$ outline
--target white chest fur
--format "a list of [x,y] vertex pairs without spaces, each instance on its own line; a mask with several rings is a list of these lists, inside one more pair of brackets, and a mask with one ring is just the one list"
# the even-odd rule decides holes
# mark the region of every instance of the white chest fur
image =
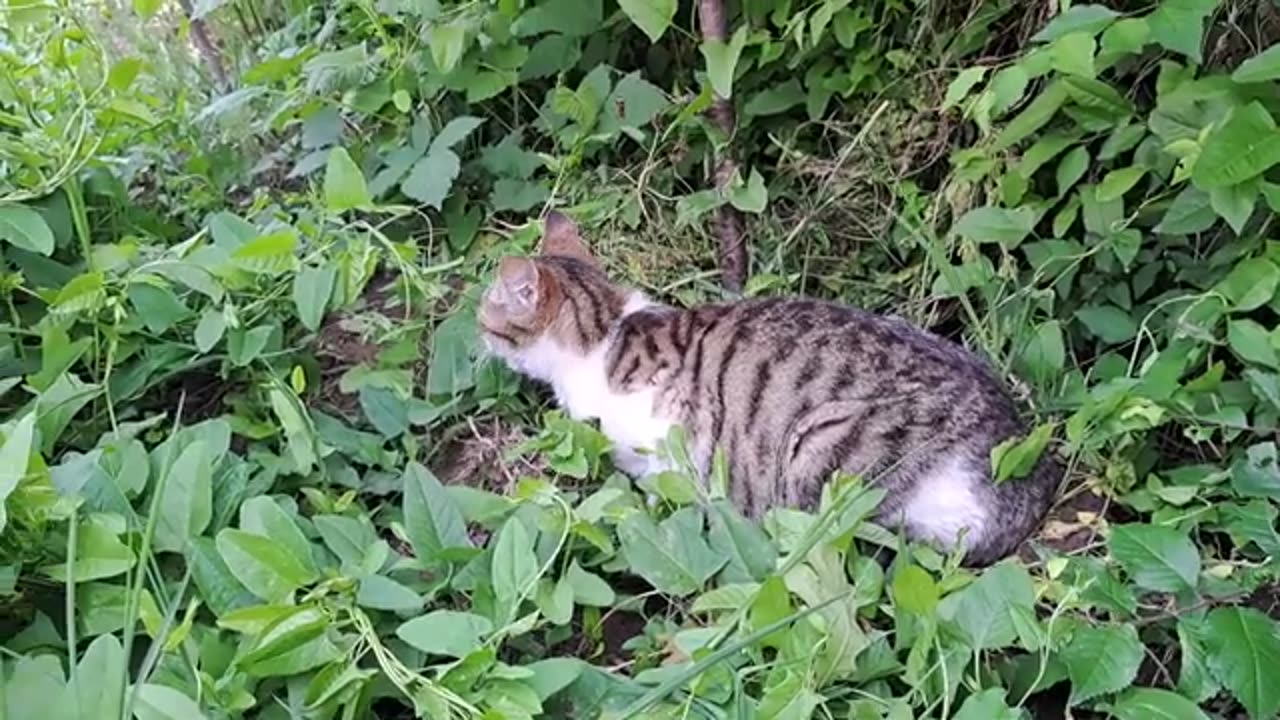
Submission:
[[[613,442],[615,461],[624,472],[637,476],[659,471],[665,467],[652,452],[667,435],[673,423],[655,413],[655,389],[626,393],[615,393],[609,386],[606,362],[611,342],[607,341],[585,356],[567,350],[554,341],[543,338],[511,360],[518,370],[551,384],[558,402],[572,418],[579,420],[599,419],[602,432]],[[633,312],[649,303],[638,293],[628,302],[624,312]]]

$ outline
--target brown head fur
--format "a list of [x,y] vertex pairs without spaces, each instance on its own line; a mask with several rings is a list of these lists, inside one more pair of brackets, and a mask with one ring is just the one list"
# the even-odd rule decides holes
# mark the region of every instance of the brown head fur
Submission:
[[519,352],[546,335],[561,345],[585,353],[602,341],[621,313],[626,294],[606,277],[572,221],[556,211],[547,216],[539,255],[534,257],[505,257],[501,259],[495,279],[482,300],[479,317],[482,330],[501,348]]

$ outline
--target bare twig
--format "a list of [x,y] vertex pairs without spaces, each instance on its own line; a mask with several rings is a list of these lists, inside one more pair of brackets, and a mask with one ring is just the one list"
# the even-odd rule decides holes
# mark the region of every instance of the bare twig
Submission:
[[[746,278],[748,263],[748,256],[742,215],[732,205],[724,204],[717,210],[715,223],[722,285],[734,292],[741,290]],[[702,38],[709,42],[725,42],[728,36],[723,0],[700,0],[698,7]],[[716,126],[727,138],[733,138],[736,122],[734,107],[730,100],[717,95],[709,110],[709,115]],[[727,190],[738,170],[730,148],[726,146],[717,162],[714,180],[717,188],[722,191]]]
[[193,8],[191,0],[178,0],[185,15],[190,20],[190,35],[193,44],[196,48],[209,71],[219,91],[225,91],[230,88],[227,75],[223,64],[221,52],[218,47],[212,40],[204,19],[193,17]]

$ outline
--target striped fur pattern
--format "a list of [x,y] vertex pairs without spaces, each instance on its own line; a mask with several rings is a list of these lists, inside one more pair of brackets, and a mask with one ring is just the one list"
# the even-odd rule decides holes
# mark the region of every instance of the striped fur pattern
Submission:
[[824,484],[837,469],[862,475],[889,490],[878,519],[946,549],[963,543],[969,564],[987,564],[1007,555],[1033,531],[1052,502],[1060,472],[1047,453],[1030,477],[998,484],[991,482],[989,453],[996,444],[1025,431],[1011,399],[982,360],[961,347],[896,319],[816,300],[768,298],[681,309],[660,304],[609,282],[568,219],[554,213],[548,220],[540,257],[505,259],[481,306],[479,318],[487,345],[520,372],[550,384],[560,404],[578,419],[597,418],[614,444],[617,465],[635,475],[663,469],[651,452],[674,423],[685,427],[695,463],[706,473],[716,447],[723,448],[730,463],[731,497],[747,514],[758,517],[772,506],[814,507]]

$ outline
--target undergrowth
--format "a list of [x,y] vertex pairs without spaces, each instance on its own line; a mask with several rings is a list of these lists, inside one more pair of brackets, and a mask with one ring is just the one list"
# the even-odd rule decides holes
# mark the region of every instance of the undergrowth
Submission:
[[[863,718],[1275,717],[1280,708],[1279,510],[1280,315],[1280,5],[1270,0],[1086,4],[997,0],[748,0],[728,5],[729,39],[701,42],[695,3],[672,0],[194,0],[9,0],[0,18],[0,718]],[[1046,451],[1069,467],[1056,508],[1017,556],[979,572],[867,521],[882,493],[856,477],[835,477],[813,511],[779,508],[754,524],[727,503],[725,471],[698,478],[670,437],[677,471],[634,480],[614,472],[602,434],[553,410],[547,394],[477,353],[473,308],[498,256],[535,250],[544,208],[574,215],[613,275],[674,303],[721,299],[713,212],[727,205],[746,217],[753,266],[743,294],[823,296],[908,318],[984,354],[1014,389],[1036,430],[992,454],[996,477],[1014,483]],[[732,138],[705,116],[717,96],[738,111]],[[738,174],[719,187],[711,176],[726,155]]]

